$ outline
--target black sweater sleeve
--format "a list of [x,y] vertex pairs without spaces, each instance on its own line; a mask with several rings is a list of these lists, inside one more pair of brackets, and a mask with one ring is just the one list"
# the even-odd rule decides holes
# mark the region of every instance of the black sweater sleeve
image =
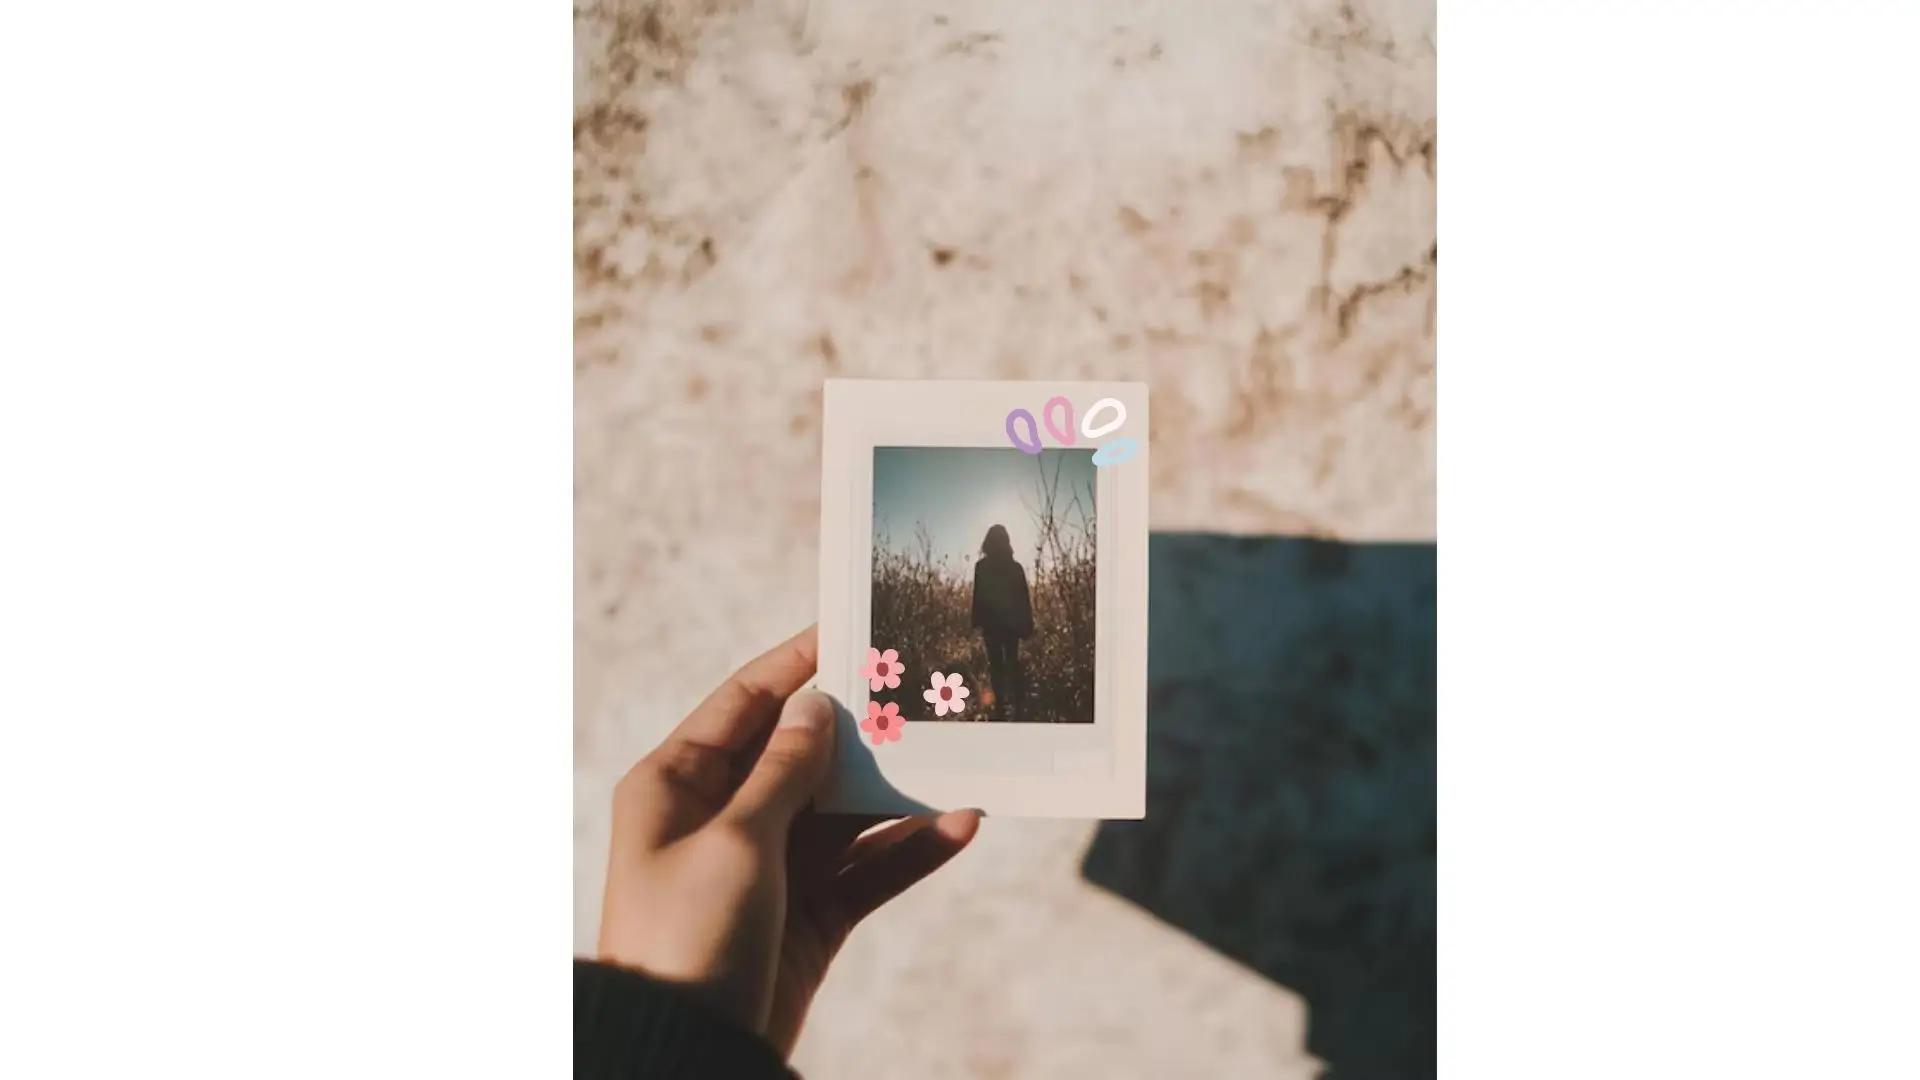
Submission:
[[680,991],[625,969],[576,959],[574,967],[575,1080],[797,1080],[772,1047],[753,1034],[730,1023]]

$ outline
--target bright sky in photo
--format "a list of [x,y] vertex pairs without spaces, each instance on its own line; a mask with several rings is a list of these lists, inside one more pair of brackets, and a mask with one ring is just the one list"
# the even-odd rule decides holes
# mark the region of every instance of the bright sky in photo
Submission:
[[1083,506],[1091,515],[1095,473],[1091,450],[1047,449],[1035,457],[1014,448],[876,447],[874,453],[874,544],[902,553],[917,552],[916,523],[924,523],[932,536],[934,556],[956,572],[968,572],[991,525],[1000,524],[1008,528],[1016,559],[1032,567],[1037,534],[1034,518],[1025,505],[1039,506],[1041,467],[1050,480],[1059,469],[1057,507],[1064,514],[1074,492],[1079,492]]

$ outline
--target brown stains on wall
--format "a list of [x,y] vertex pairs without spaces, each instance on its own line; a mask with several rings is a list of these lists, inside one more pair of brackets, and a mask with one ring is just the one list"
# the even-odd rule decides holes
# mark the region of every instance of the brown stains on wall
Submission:
[[[1387,279],[1360,283],[1342,294],[1326,293],[1332,300],[1332,314],[1336,336],[1340,341],[1350,337],[1364,305],[1373,298],[1391,294],[1412,295],[1429,288],[1437,267],[1437,242],[1420,263],[1405,265]],[[1429,323],[1426,328],[1426,336],[1431,336],[1433,329]]]
[[866,151],[861,139],[856,137],[850,141],[848,152],[852,169],[852,181],[857,229],[857,254],[840,282],[841,291],[858,298],[875,283],[885,279],[889,266],[881,205],[884,189],[879,173],[864,161]]
[[839,351],[831,334],[823,330],[812,341],[811,350],[820,357],[825,373],[830,376],[839,372],[842,366]]
[[869,78],[859,80],[841,87],[841,95],[844,112],[840,119],[829,132],[829,136],[840,133],[850,127],[861,118],[873,96],[875,89],[875,82]]
[[634,108],[607,101],[600,101],[576,114],[573,127],[573,136],[576,150],[585,147],[594,148],[641,144],[649,126],[649,117]]
[[[1327,167],[1282,163],[1283,136],[1273,125],[1235,134],[1234,152],[1243,169],[1278,169],[1282,193],[1278,210],[1318,219],[1317,274],[1303,285],[1315,326],[1327,347],[1341,346],[1358,332],[1372,303],[1388,298],[1426,296],[1430,310],[1437,264],[1437,245],[1429,238],[1421,255],[1373,280],[1335,283],[1344,237],[1356,209],[1370,199],[1399,197],[1383,180],[1404,191],[1406,182],[1433,184],[1438,170],[1435,124],[1328,103]],[[1188,265],[1180,295],[1191,298],[1202,320],[1209,323],[1231,313],[1249,259],[1257,259],[1262,235],[1253,215],[1241,213],[1231,216],[1219,234],[1183,254]],[[1157,254],[1177,229],[1172,217],[1164,229],[1136,207],[1122,204],[1115,213],[1124,234],[1141,239]],[[1359,28],[1360,14],[1350,11],[1341,18]],[[1430,314],[1424,332],[1432,336]]]
[[1284,208],[1316,215],[1324,219],[1319,256],[1319,279],[1314,289],[1315,306],[1328,319],[1328,328],[1335,342],[1343,342],[1353,335],[1367,302],[1382,295],[1408,295],[1431,289],[1437,265],[1437,242],[1431,243],[1424,255],[1380,280],[1361,283],[1343,291],[1333,288],[1333,269],[1340,252],[1343,228],[1357,204],[1367,196],[1383,168],[1397,175],[1416,169],[1431,183],[1437,176],[1437,143],[1433,123],[1417,124],[1401,119],[1384,119],[1330,106],[1333,153],[1332,183],[1322,186],[1311,169],[1291,168],[1284,170]]
[[[1400,52],[1399,46],[1373,23],[1372,18],[1349,0],[1343,0],[1327,14],[1310,22],[1307,29],[1306,39],[1309,44],[1326,51],[1341,61],[1350,62],[1357,58],[1368,57],[1389,61],[1395,60]],[[1429,39],[1426,43],[1426,55],[1432,55],[1432,44]]]
[[[652,122],[641,104],[652,88],[679,83],[692,59],[703,22],[730,6],[714,0],[600,0],[575,7],[576,34],[594,35],[603,47],[584,51],[578,60],[585,77],[574,120],[574,258],[577,338],[601,330],[623,312],[618,298],[636,283],[689,285],[710,270],[720,257],[712,236],[696,224],[674,220],[655,211],[644,182],[636,182],[645,164]],[[576,371],[592,366],[576,356]]]
[[1280,144],[1279,133],[1270,125],[1251,132],[1241,132],[1236,137],[1237,152],[1242,156],[1250,158],[1267,156],[1276,150]]
[[[1437,172],[1436,124],[1368,106],[1329,102],[1314,145],[1297,145],[1280,126],[1260,126],[1233,134],[1232,190],[1222,189],[1205,170],[1183,185],[1170,207],[1185,199],[1220,201],[1250,190],[1280,190],[1278,206],[1247,196],[1244,208],[1227,212],[1207,233],[1195,238],[1176,213],[1123,204],[1114,210],[1120,233],[1140,243],[1140,258],[1161,262],[1171,251],[1176,295],[1190,302],[1194,317],[1135,327],[1122,315],[1106,338],[1113,352],[1142,345],[1155,367],[1183,370],[1192,363],[1221,362],[1226,385],[1219,410],[1189,417],[1227,445],[1256,443],[1267,433],[1286,429],[1294,440],[1313,439],[1304,465],[1311,485],[1331,485],[1349,457],[1373,452],[1351,446],[1340,432],[1351,407],[1362,402],[1400,431],[1417,432],[1432,424],[1432,348],[1437,242],[1424,215],[1408,213],[1410,199],[1430,198]],[[1155,423],[1182,427],[1180,408],[1170,407],[1179,384],[1156,381]],[[1275,305],[1261,296],[1277,281],[1299,301]],[[1249,310],[1298,312],[1245,326]],[[1404,244],[1415,252],[1401,265],[1384,245]],[[1196,437],[1193,431],[1169,431],[1174,444]],[[1245,507],[1264,521],[1274,507]],[[1109,299],[1089,290],[1085,303]],[[1265,183],[1249,182],[1248,174],[1265,174]],[[1341,48],[1355,48],[1354,29]]]
[[976,56],[992,59],[997,55],[993,47],[1004,40],[1003,34],[987,32],[973,32],[957,38],[945,44],[938,54],[943,57],[954,56],[972,57]]
[[1303,395],[1295,377],[1296,365],[1292,349],[1298,333],[1297,328],[1274,330],[1263,328],[1258,334],[1243,372],[1234,382],[1224,433],[1231,439],[1253,434],[1262,424],[1279,421],[1290,403],[1298,402]]

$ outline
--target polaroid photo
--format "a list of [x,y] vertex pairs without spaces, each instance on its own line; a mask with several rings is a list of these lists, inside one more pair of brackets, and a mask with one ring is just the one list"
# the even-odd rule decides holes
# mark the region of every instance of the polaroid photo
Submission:
[[821,506],[818,685],[840,703],[834,771],[815,805],[826,812],[904,814],[973,807],[992,815],[1124,819],[1145,816],[1147,634],[1148,392],[1140,383],[827,380],[825,384]]

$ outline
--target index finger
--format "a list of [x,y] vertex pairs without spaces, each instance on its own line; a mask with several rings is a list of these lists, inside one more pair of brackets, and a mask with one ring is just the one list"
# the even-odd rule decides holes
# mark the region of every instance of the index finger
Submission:
[[670,737],[731,754],[751,747],[770,730],[776,720],[782,703],[814,676],[817,664],[817,626],[811,626],[741,667],[722,683],[674,729]]

